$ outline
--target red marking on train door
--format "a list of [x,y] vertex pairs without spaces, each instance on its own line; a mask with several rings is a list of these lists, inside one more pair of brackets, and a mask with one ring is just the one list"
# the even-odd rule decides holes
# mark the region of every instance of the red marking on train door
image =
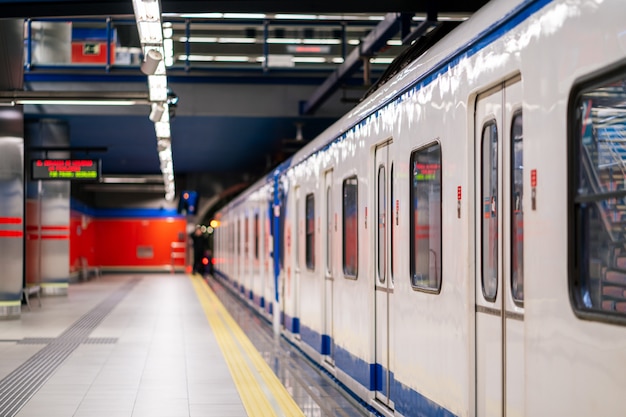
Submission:
[[396,225],[400,224],[399,223],[399,200],[396,200]]
[[536,187],[537,185],[537,171],[538,170],[534,169],[532,170],[531,171],[531,187]]
[[462,188],[463,187],[459,186],[457,188],[457,216],[460,220],[461,216],[461,208],[462,192]]

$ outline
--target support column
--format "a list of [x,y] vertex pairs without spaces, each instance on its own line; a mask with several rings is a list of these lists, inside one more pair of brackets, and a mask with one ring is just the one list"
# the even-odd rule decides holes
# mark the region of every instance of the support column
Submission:
[[[27,277],[30,284],[40,284],[43,295],[67,295],[70,275],[69,266],[70,262],[69,253],[70,221],[70,181],[27,181],[27,222],[26,229],[28,234],[27,249],[33,249],[27,253]],[[65,122],[53,119],[43,119],[35,121],[30,121],[25,124],[25,138],[29,147],[64,147],[69,145],[69,128]],[[62,159],[70,157],[69,152],[48,152],[46,157],[53,159]],[[44,157],[44,155],[31,154],[30,157]]]
[[[20,317],[23,280],[24,238],[24,163],[23,108],[19,107],[0,107],[0,303],[0,319],[15,318]],[[23,20],[0,20],[0,54],[0,90],[9,91],[23,88]]]

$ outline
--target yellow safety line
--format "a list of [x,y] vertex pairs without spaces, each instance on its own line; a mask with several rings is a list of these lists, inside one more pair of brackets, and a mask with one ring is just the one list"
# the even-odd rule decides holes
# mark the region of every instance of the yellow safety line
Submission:
[[261,378],[273,397],[280,407],[284,416],[305,416],[284,386],[264,360],[245,334],[212,291],[199,276],[190,276],[193,285],[224,356],[247,413],[249,417],[264,416],[276,416],[276,412],[262,389],[249,364],[253,364],[256,372]]

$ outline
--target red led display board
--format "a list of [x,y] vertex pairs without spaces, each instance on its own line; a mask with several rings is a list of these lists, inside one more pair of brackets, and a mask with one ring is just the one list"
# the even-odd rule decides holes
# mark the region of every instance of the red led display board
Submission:
[[100,178],[100,160],[96,159],[33,159],[31,165],[31,180],[61,180],[98,181]]

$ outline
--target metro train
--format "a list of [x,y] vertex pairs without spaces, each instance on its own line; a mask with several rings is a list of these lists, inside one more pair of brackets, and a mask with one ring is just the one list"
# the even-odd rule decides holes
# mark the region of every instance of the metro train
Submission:
[[258,312],[276,324],[281,333],[369,408],[385,416],[624,416],[626,409],[621,397],[626,391],[626,5],[623,0],[492,0],[303,148],[221,209],[215,237],[215,272]]

